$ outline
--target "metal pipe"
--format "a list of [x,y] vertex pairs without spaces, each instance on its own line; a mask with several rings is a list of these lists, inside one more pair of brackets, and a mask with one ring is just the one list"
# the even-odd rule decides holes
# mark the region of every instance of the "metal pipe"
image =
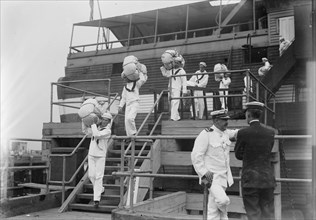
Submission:
[[130,18],[129,23],[128,40],[127,45],[129,48],[130,44],[131,33],[132,23],[132,14],[128,17]]
[[4,168],[6,167],[1,167],[0,170],[8,170],[13,171],[22,170],[26,170],[41,169],[47,169],[50,167],[46,165],[47,166],[42,165],[40,166],[20,166],[10,167]]
[[[136,139],[194,139],[198,136],[196,135],[150,135],[146,136],[136,136],[132,138]],[[308,139],[312,138],[312,135],[275,135],[274,139]],[[126,139],[131,138],[130,136],[117,136],[113,135],[112,138],[118,140],[122,140]]]
[[189,5],[187,5],[186,16],[186,25],[185,36],[185,40],[187,40],[188,36],[188,27],[189,23],[188,25],[189,21]]
[[62,203],[64,203],[65,199],[65,183],[66,167],[66,158],[67,157],[63,156],[63,165],[62,180]]
[[[119,208],[122,208],[124,204],[123,205],[124,195],[124,178],[122,175],[120,178],[120,199]],[[125,144],[123,140],[121,143],[121,155],[119,156],[121,156],[120,160],[121,158],[121,162],[120,171],[123,172],[124,170],[124,146]]]
[[[158,174],[140,173],[133,173],[134,176],[143,177],[151,177],[164,178],[168,178],[191,179],[197,179],[200,177],[197,175],[190,175],[172,174]],[[276,178],[274,179],[278,182],[293,182],[308,183],[312,183],[312,179],[308,179],[290,178]],[[131,175],[130,172],[113,172],[112,175],[115,176],[129,176]],[[234,181],[235,180],[241,181],[241,177],[233,177]]]
[[51,88],[50,101],[50,122],[54,121],[53,120],[53,104],[52,106],[53,100],[53,84],[51,84]]
[[71,52],[72,45],[74,30],[74,26],[73,24],[72,29],[71,36],[69,50],[69,55]]
[[256,3],[255,5],[256,0],[253,0],[253,29],[255,33],[256,31],[256,14],[255,7]]
[[158,26],[159,13],[159,9],[157,9],[156,12],[155,28],[154,39],[154,44],[156,44],[157,40]]

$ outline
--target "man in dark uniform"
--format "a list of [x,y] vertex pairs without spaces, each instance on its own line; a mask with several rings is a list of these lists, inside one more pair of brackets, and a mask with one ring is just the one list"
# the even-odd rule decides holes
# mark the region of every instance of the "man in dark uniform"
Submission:
[[259,119],[262,114],[264,108],[264,104],[259,102],[250,102],[246,104],[246,117],[247,123],[251,126],[239,130],[237,136],[237,141],[235,147],[235,154],[236,158],[243,161],[242,175],[241,178],[243,200],[247,215],[249,220],[274,219],[274,194],[275,180],[272,165],[270,161],[270,155],[273,147],[275,131],[259,123]]

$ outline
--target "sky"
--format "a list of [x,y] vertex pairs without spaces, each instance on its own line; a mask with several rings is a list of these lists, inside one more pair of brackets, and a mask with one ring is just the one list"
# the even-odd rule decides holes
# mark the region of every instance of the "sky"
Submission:
[[[57,1],[51,0],[47,0],[43,1],[39,0],[25,0],[21,1],[13,0],[0,0],[1,18],[1,36],[0,40],[1,74],[1,144],[3,145],[8,138],[42,138],[42,127],[44,122],[49,122],[50,118],[50,87],[51,82],[57,82],[58,78],[64,76],[64,71],[71,38],[72,25],[79,22],[88,21],[90,17],[90,7],[89,0],[61,0]],[[101,12],[103,18],[166,7],[198,1],[199,0],[176,1],[164,0],[156,1],[152,0],[132,1],[121,1],[99,0]],[[94,0],[94,19],[99,19],[98,2]],[[54,107],[54,122],[59,121],[58,108]],[[90,43],[96,43],[96,36],[93,36]],[[82,38],[90,39],[91,36],[82,36]],[[56,91],[54,91],[54,97],[56,97]]]

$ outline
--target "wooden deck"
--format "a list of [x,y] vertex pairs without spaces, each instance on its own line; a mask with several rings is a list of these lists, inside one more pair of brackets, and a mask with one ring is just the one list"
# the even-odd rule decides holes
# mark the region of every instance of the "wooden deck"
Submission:
[[80,219],[107,220],[111,220],[111,214],[99,213],[74,211],[61,213],[58,212],[58,208],[53,208],[55,209],[50,209],[42,211],[36,212],[31,213],[13,217],[7,218],[5,219],[11,219],[36,220],[48,220],[46,219],[53,220],[67,220]]

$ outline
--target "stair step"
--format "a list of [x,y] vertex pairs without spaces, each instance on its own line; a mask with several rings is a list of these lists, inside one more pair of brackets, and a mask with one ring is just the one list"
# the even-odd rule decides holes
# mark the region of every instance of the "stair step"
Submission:
[[[112,149],[107,151],[110,153],[117,154],[121,154],[121,151],[119,150],[114,150]],[[147,155],[149,152],[149,150],[144,150],[142,153],[142,155]],[[137,155],[140,151],[141,150],[135,150],[135,155]],[[130,150],[128,154],[130,154],[131,150]]]
[[[117,199],[115,200],[119,199],[118,200],[120,199],[120,195],[111,195],[103,194],[105,195],[101,195],[101,200],[112,199],[110,200],[114,199],[112,200]],[[77,198],[86,199],[91,199],[92,201],[93,197],[93,194],[91,193],[92,194],[88,193],[80,193],[82,194],[77,194]]]
[[[103,184],[103,187],[107,188],[111,188],[118,189],[120,188],[120,185],[112,184]],[[87,188],[92,188],[92,184],[90,183],[83,185]]]
[[99,207],[94,207],[93,204],[84,204],[74,203],[69,205],[70,209],[75,210],[91,211],[100,212],[110,212],[114,209],[118,208],[118,206],[103,205],[101,204],[100,203]]
[[[110,170],[108,169],[117,170],[121,168],[120,166],[114,166],[106,165],[105,168],[105,170]],[[128,170],[130,168],[126,166],[122,167],[124,168],[124,170]]]

